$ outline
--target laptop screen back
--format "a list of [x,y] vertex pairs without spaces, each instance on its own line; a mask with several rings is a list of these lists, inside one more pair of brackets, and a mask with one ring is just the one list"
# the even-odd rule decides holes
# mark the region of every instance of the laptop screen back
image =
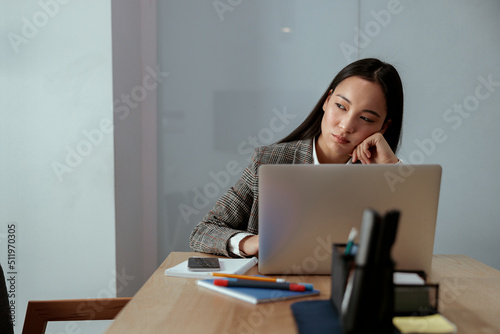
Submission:
[[332,243],[346,243],[352,227],[360,228],[364,209],[369,208],[383,214],[390,210],[399,210],[401,214],[395,243],[392,249],[392,257],[398,270],[423,270],[430,273],[433,250],[442,167],[437,165],[348,165],[262,165],[259,170],[259,272],[263,274],[303,275],[320,274],[331,274],[331,265]]

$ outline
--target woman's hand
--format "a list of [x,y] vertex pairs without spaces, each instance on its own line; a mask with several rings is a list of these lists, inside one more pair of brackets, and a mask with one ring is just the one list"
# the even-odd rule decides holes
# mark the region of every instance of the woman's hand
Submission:
[[258,235],[254,235],[252,236],[248,236],[241,240],[239,245],[240,251],[241,251],[247,255],[252,256],[256,256],[258,255],[259,245],[259,237]]
[[355,148],[352,153],[352,162],[354,163],[359,160],[364,164],[369,164],[373,163],[380,164],[396,164],[399,160],[396,156],[383,136],[380,132],[377,132],[368,137]]

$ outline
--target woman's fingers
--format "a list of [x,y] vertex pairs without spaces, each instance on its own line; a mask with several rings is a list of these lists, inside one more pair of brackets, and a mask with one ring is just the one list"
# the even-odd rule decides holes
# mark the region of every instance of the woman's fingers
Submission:
[[352,162],[360,161],[364,164],[379,163],[396,163],[398,160],[392,151],[385,139],[381,133],[374,133],[363,141],[353,150],[352,157]]
[[365,141],[361,143],[354,149],[352,156],[353,157],[352,162],[354,163],[359,160],[362,164],[367,164],[371,163],[371,153],[370,151],[371,145],[369,142]]

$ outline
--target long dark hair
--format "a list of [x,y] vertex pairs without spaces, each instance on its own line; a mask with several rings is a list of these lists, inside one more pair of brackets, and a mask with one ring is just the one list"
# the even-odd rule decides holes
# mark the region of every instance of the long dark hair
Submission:
[[356,76],[372,82],[378,83],[381,87],[385,96],[387,107],[387,116],[384,122],[392,121],[383,135],[394,153],[396,153],[400,140],[402,130],[403,108],[403,89],[401,79],[396,69],[391,65],[374,58],[366,58],[354,62],[348,65],[337,74],[327,89],[314,108],[304,121],[291,133],[286,137],[282,139],[279,143],[291,142],[291,141],[315,138],[321,133],[321,124],[324,111],[323,106],[328,96],[330,91],[334,91],[338,84],[344,80],[350,77]]

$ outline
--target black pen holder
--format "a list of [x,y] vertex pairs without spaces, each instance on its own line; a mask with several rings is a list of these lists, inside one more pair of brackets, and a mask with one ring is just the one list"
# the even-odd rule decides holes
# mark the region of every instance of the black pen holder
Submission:
[[345,254],[345,244],[334,244],[332,255],[332,272],[331,301],[340,318],[343,332],[351,334],[360,333],[392,333],[392,319],[394,311],[394,288],[393,281],[394,263],[389,261],[383,265],[373,266],[356,266],[355,257],[349,254]]
[[354,269],[355,262],[354,260],[354,256],[350,254],[345,254],[346,244],[334,244],[332,254],[332,262],[331,285],[331,301],[338,314],[340,315],[342,302],[343,298],[350,272]]
[[352,273],[349,277],[343,302],[348,304],[342,306],[341,315],[341,321],[343,333],[347,334],[368,333],[392,333],[393,330],[392,319],[394,311],[394,286],[393,281],[394,263],[392,261],[375,266],[356,266]]

